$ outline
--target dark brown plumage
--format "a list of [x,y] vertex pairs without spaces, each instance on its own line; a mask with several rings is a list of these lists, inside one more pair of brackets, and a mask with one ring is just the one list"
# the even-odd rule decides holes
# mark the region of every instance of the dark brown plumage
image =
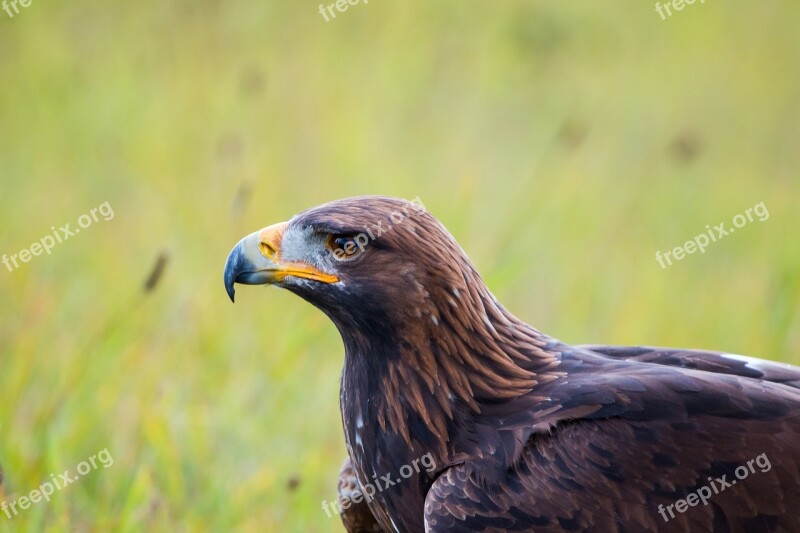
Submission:
[[[234,283],[277,284],[301,296],[325,312],[339,329],[346,349],[340,399],[349,458],[342,470],[342,499],[352,498],[353,475],[364,494],[385,474],[397,482],[374,493],[367,505],[350,505],[342,516],[349,531],[443,531],[633,531],[650,530],[799,531],[800,519],[800,368],[712,352],[650,348],[569,346],[542,333],[513,316],[492,295],[460,247],[442,225],[417,204],[385,197],[358,197],[321,205],[243,239],[230,254],[224,279],[231,298]],[[436,467],[416,470],[408,478],[397,475],[427,453]],[[691,505],[707,488],[716,492]]]
[[347,531],[353,533],[379,533],[383,531],[370,510],[367,502],[364,497],[350,458],[347,457],[340,471],[338,486],[338,502],[342,521]]

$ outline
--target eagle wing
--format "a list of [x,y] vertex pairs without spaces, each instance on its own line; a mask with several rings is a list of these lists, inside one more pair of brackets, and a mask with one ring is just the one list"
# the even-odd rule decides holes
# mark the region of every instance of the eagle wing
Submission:
[[800,389],[800,368],[792,365],[729,353],[712,351],[655,347],[642,347],[595,345],[574,346],[575,349],[587,351],[612,359],[633,361],[700,370],[708,372],[735,375],[774,382]]
[[[734,376],[636,364],[610,367],[608,372],[574,376],[552,388],[558,405],[549,421],[541,425],[541,417],[531,412],[531,431],[521,434],[518,427],[506,428],[526,443],[512,461],[498,460],[496,455],[477,457],[443,471],[428,492],[425,504],[426,531],[436,532],[597,530],[601,531],[680,530],[800,531],[800,445],[800,392],[790,387]],[[577,417],[558,417],[558,413],[584,413]]]

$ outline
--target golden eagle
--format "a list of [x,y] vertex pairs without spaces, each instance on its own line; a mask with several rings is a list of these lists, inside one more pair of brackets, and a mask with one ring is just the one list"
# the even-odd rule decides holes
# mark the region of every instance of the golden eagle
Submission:
[[[337,326],[346,347],[340,401],[348,453],[339,484],[343,519],[349,531],[456,532],[499,531],[638,531],[651,530],[736,531],[800,531],[800,367],[714,352],[640,347],[571,346],[550,337],[518,319],[499,303],[451,234],[417,202],[370,196],[344,199],[316,207],[243,238],[231,251],[223,275],[229,297],[234,298],[234,284],[273,284],[287,289],[321,309]],[[429,457],[432,467],[409,469],[423,457]]]

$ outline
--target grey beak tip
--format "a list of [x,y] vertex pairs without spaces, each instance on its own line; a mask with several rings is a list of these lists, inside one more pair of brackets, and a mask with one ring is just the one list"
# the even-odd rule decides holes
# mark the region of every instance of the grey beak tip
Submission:
[[223,273],[223,279],[226,291],[231,301],[235,303],[235,284],[254,285],[263,285],[276,282],[271,274],[274,264],[257,250],[258,231],[244,238],[231,250],[226,261]]
[[231,301],[235,303],[235,290],[234,286],[238,272],[238,268],[240,260],[239,255],[241,249],[241,245],[237,244],[230,253],[225,264],[223,277],[226,291]]

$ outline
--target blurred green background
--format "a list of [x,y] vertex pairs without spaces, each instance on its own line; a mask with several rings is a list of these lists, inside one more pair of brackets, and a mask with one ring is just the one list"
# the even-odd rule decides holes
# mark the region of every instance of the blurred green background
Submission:
[[[115,213],[11,272],[0,264],[0,453],[6,501],[16,499],[106,447],[115,460],[9,520],[0,513],[0,531],[217,530],[340,531],[340,522],[321,511],[321,501],[335,499],[337,473],[345,454],[338,404],[338,381],[343,355],[337,332],[321,313],[288,292],[240,289],[235,307],[226,299],[221,271],[230,248],[244,235],[318,203],[356,194],[383,194],[420,199],[455,235],[501,301],[521,318],[565,342],[663,345],[719,349],[800,364],[800,47],[798,2],[698,1],[662,21],[651,2],[438,1],[372,0],[325,22],[317,2],[188,0],[121,2],[35,0],[12,18],[0,10],[0,254],[12,255],[107,201]],[[771,215],[662,270],[654,253],[667,251],[762,201]],[[161,253],[168,261],[154,289],[142,290]]]

